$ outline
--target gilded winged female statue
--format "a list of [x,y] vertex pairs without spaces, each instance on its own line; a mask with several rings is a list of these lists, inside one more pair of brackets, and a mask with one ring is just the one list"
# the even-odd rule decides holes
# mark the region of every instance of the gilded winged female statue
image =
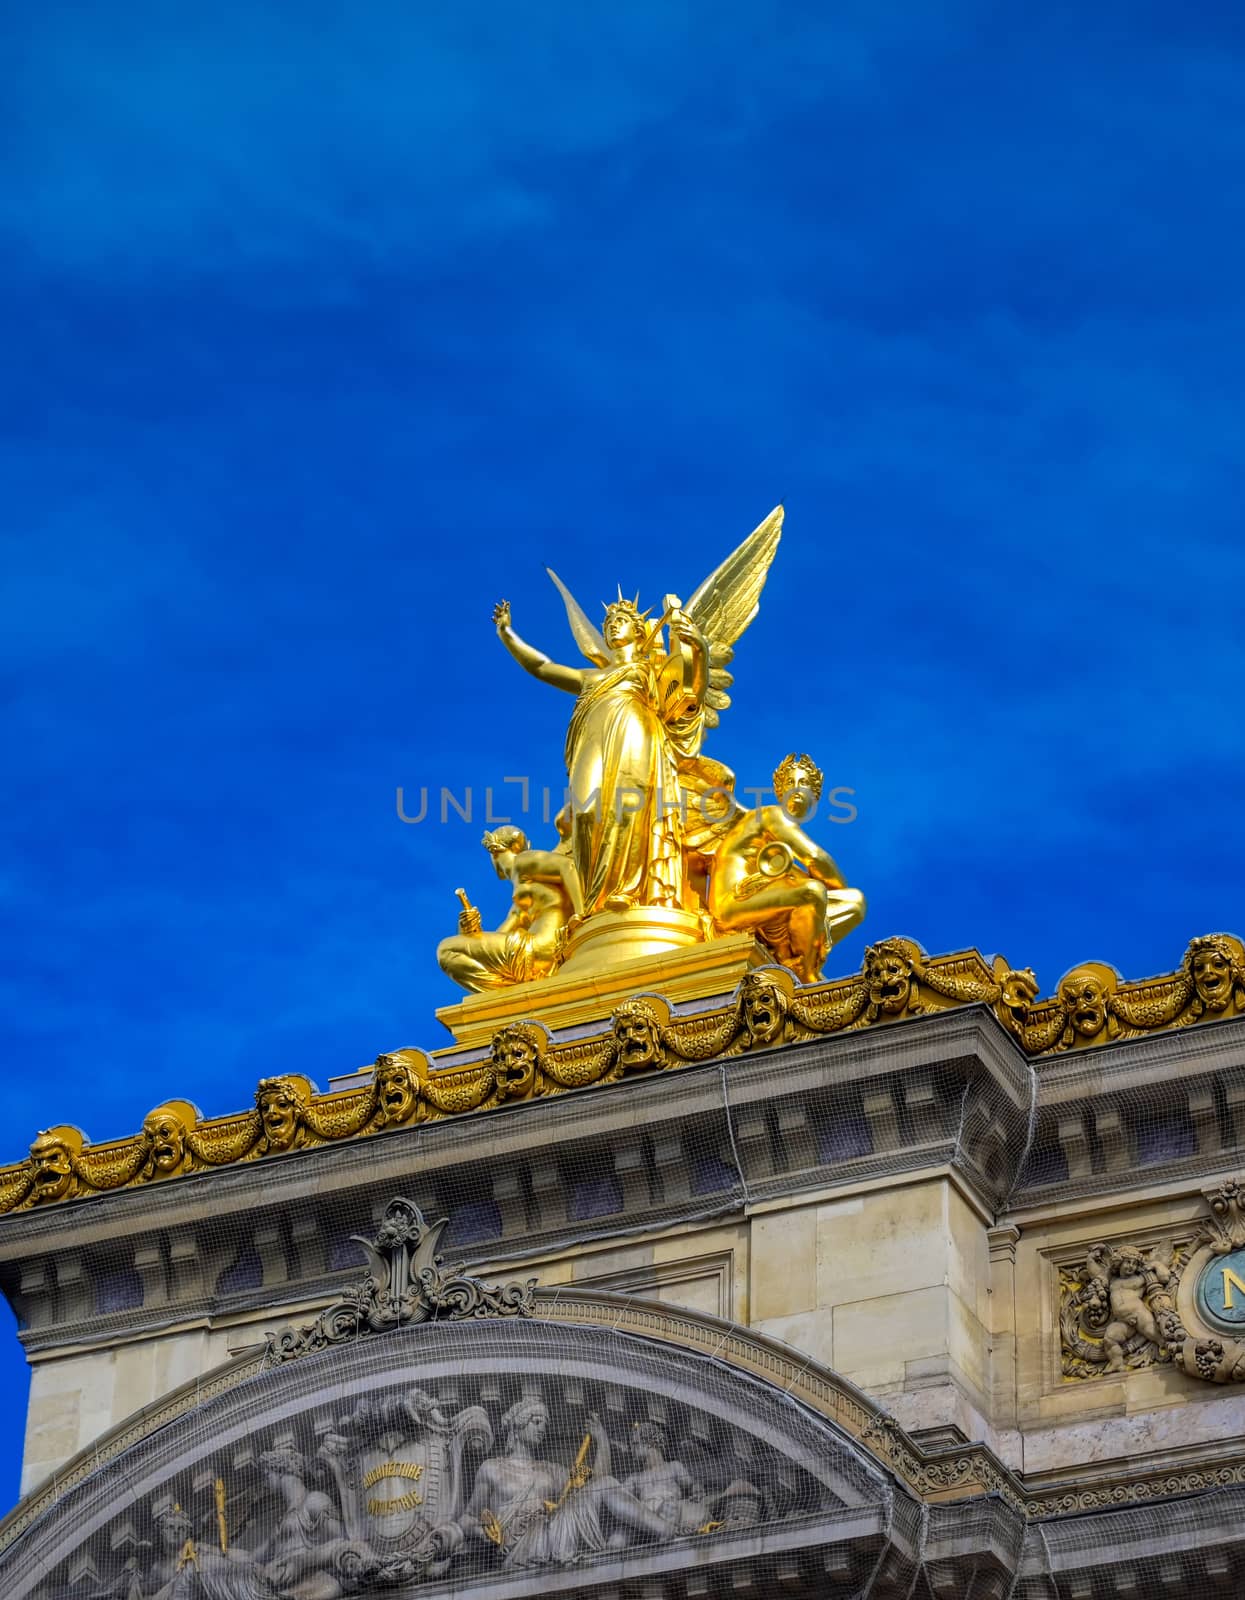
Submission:
[[781,532],[783,512],[780,506],[698,587],[686,605],[667,594],[663,616],[653,624],[635,601],[620,598],[606,605],[603,627],[599,632],[555,574],[549,574],[562,595],[574,638],[590,667],[559,665],[516,635],[506,600],[494,609],[499,638],[519,664],[538,679],[576,695],[565,746],[571,810],[571,853],[582,887],[582,916],[640,906],[689,908],[695,900],[684,881],[681,777],[696,764],[705,732],[726,705],[732,647],[752,620]]

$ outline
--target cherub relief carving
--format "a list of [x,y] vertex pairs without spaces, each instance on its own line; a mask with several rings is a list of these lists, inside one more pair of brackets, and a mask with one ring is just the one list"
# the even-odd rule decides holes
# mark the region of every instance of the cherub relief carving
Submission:
[[1088,1249],[1084,1267],[1061,1273],[1061,1328],[1065,1376],[1079,1377],[1118,1372],[1169,1360],[1183,1333],[1173,1306],[1176,1254],[1169,1241],[1145,1249],[1127,1243],[1116,1248],[1101,1242]]

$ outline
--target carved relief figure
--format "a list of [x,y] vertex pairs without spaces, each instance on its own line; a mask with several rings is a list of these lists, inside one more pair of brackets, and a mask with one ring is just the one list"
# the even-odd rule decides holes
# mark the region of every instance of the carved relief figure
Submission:
[[[540,1457],[549,1426],[548,1408],[539,1396],[527,1395],[510,1408],[501,1420],[502,1453],[485,1461],[479,1469],[463,1525],[470,1536],[493,1543],[502,1553],[506,1567],[568,1565],[581,1556],[602,1552],[612,1543],[601,1518],[604,1513],[617,1530],[649,1538],[669,1537],[671,1529],[610,1475],[609,1443],[599,1422],[593,1415],[576,1460],[569,1469]],[[587,1461],[592,1444],[597,1448],[594,1462]]]
[[248,1551],[232,1548],[221,1552],[215,1538],[197,1539],[192,1519],[176,1502],[157,1511],[153,1518],[157,1549],[140,1587],[135,1581],[116,1600],[297,1600],[294,1594],[277,1583],[256,1562]]
[[483,836],[498,877],[511,882],[513,893],[511,910],[496,930],[483,931],[478,908],[465,906],[459,917],[458,935],[441,940],[436,957],[443,971],[464,989],[477,992],[548,976],[558,965],[565,926],[582,908],[579,880],[569,855],[563,850],[546,851],[531,848],[522,828],[504,826]]
[[624,1480],[624,1486],[645,1506],[679,1534],[703,1531],[711,1521],[710,1510],[704,1499],[704,1491],[681,1461],[667,1459],[667,1432],[660,1422],[649,1420],[634,1424],[630,1448],[639,1462],[639,1468]]
[[817,982],[830,947],[864,920],[865,902],[861,892],[848,888],[834,860],[798,826],[821,794],[822,774],[810,757],[791,754],[777,767],[772,780],[778,803],[739,813],[718,843],[709,880],[708,909],[721,932],[752,932],[804,982]]
[[1170,1279],[1170,1268],[1162,1261],[1148,1257],[1140,1250],[1128,1246],[1115,1253],[1100,1245],[1097,1250],[1100,1277],[1098,1281],[1106,1280],[1109,1319],[1101,1331],[1107,1371],[1119,1371],[1124,1369],[1126,1344],[1138,1336],[1161,1350],[1163,1337],[1156,1318],[1146,1302],[1145,1294],[1156,1283],[1166,1286]]
[[1184,1335],[1172,1303],[1175,1274],[1171,1242],[1146,1249],[1126,1244],[1117,1248],[1099,1242],[1087,1252],[1084,1269],[1061,1274],[1061,1328],[1065,1375],[1080,1377],[1125,1370],[1168,1360],[1174,1347]]
[[507,1565],[532,1565],[573,1560],[577,1547],[573,1526],[565,1518],[555,1527],[553,1517],[561,1506],[567,1481],[565,1470],[539,1457],[549,1425],[548,1409],[540,1398],[533,1396],[520,1400],[505,1413],[500,1424],[502,1452],[480,1464],[464,1519],[464,1530],[475,1539],[489,1541],[503,1551]]
[[1202,1295],[1222,1276],[1221,1316],[1228,1313],[1227,1281],[1239,1282],[1232,1258],[1245,1249],[1245,1183],[1234,1178],[1208,1193],[1210,1215],[1197,1222],[1191,1236],[1148,1247],[1126,1244],[1113,1248],[1102,1242],[1087,1250],[1084,1265],[1060,1270],[1060,1324],[1065,1377],[1091,1378],[1105,1372],[1121,1372],[1172,1359],[1192,1377],[1217,1384],[1245,1382],[1245,1340],[1232,1339],[1214,1320],[1217,1308],[1212,1304],[1209,1312]]
[[265,1575],[298,1600],[338,1600],[345,1590],[334,1571],[338,1558],[349,1542],[334,1498],[308,1486],[309,1465],[288,1437],[261,1453],[259,1461],[267,1485],[279,1495],[284,1508],[273,1534],[253,1553],[256,1561],[264,1564]]

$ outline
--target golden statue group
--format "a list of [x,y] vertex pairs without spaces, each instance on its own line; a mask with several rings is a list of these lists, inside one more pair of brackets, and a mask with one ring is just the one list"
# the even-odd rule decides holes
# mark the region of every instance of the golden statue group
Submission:
[[787,755],[772,776],[776,803],[747,810],[737,802],[732,770],[701,753],[705,735],[727,706],[732,648],[753,619],[781,533],[783,514],[779,507],[683,602],[668,593],[658,621],[622,596],[607,605],[599,632],[554,573],[575,641],[590,666],[560,666],[516,634],[506,600],[493,611],[498,637],[515,660],[536,679],[575,695],[566,741],[567,801],[556,820],[558,841],[551,849],[533,849],[520,827],[505,826],[483,837],[498,875],[513,887],[512,908],[500,927],[489,932],[463,892],[458,934],[442,941],[437,954],[441,968],[463,988],[478,991],[653,956],[731,934],[747,934],[807,983],[817,979],[831,946],[863,920],[864,896],[846,886],[833,859],[799,826],[821,796],[822,774],[808,755]]

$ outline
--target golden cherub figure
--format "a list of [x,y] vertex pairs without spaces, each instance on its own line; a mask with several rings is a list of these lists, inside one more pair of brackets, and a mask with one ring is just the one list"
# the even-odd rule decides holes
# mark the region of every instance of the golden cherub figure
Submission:
[[546,976],[557,966],[565,923],[580,910],[581,896],[574,866],[565,850],[545,851],[531,848],[523,830],[512,824],[484,834],[483,843],[490,854],[497,876],[512,883],[513,898],[510,912],[496,930],[483,930],[478,909],[466,903],[459,916],[459,934],[442,940],[436,953],[443,971],[466,990],[483,991]]
[[727,932],[750,931],[771,949],[778,961],[792,969],[805,982],[817,981],[830,948],[863,920],[866,908],[863,893],[847,886],[834,860],[798,826],[820,796],[824,776],[809,756],[792,753],[785,757],[773,774],[773,787],[778,803],[738,813],[718,842],[709,875],[708,906],[716,927]]

